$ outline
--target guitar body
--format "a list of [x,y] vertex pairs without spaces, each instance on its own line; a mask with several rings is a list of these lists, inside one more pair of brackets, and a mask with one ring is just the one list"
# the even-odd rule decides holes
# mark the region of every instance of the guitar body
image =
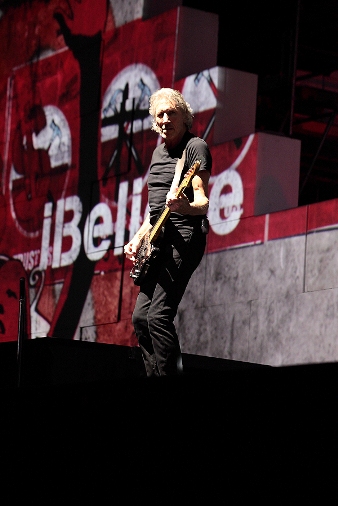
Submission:
[[159,251],[159,247],[150,241],[150,235],[148,232],[143,239],[135,261],[133,266],[130,272],[130,276],[133,280],[135,285],[139,286],[143,282],[154,259],[157,255]]
[[[134,280],[134,284],[138,286],[143,282],[154,259],[158,255],[159,249],[158,245],[156,243],[163,229],[163,227],[170,214],[170,208],[166,205],[163,211],[152,228],[143,238],[133,266],[130,272],[130,277]],[[182,193],[191,183],[193,177],[199,168],[201,163],[198,159],[191,167],[185,176],[175,194],[178,198]]]

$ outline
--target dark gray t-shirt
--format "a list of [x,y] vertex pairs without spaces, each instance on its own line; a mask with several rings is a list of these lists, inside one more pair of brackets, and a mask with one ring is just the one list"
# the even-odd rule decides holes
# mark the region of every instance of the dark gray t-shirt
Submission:
[[[199,171],[207,170],[211,173],[212,161],[211,154],[207,144],[204,140],[187,132],[178,146],[169,151],[164,143],[160,144],[153,152],[148,180],[148,196],[150,211],[150,220],[153,225],[163,209],[166,202],[166,196],[171,187],[172,181],[174,177],[176,164],[179,158],[181,158],[184,148],[186,148],[185,162],[181,177],[181,181],[188,170],[197,160],[201,160]],[[172,212],[169,218],[174,224],[181,224],[194,225],[202,220],[202,216],[197,216],[183,215]],[[185,194],[192,203],[193,200],[193,190],[191,185],[184,190]]]

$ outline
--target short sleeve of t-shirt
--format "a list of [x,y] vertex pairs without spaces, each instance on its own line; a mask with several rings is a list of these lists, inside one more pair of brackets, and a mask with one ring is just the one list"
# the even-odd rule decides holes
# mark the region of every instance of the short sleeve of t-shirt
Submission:
[[[185,162],[181,177],[181,181],[188,170],[197,160],[201,161],[199,171],[207,170],[211,173],[212,161],[210,151],[207,144],[204,140],[189,133],[187,133],[178,147],[173,150],[168,151],[164,143],[160,144],[153,152],[148,180],[148,196],[151,221],[153,222],[165,205],[167,193],[170,189],[175,172],[176,164],[178,160],[182,155],[184,148],[186,148]],[[200,218],[187,216],[183,218],[176,213],[172,213],[172,219],[176,222],[179,216],[181,221],[194,221]],[[183,191],[190,201],[193,201],[193,191],[191,185]]]

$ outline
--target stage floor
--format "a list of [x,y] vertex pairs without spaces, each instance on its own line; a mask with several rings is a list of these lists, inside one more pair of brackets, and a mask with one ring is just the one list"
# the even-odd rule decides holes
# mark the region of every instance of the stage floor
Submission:
[[[243,504],[254,500],[274,505],[327,504],[323,497],[337,491],[336,478],[338,377],[338,363],[305,365],[277,368],[183,355],[185,372],[181,377],[148,379],[143,376],[138,350],[92,343],[44,339],[26,343],[23,349],[21,385],[16,384],[16,343],[2,343],[0,347],[1,395],[1,461],[6,471],[2,476],[4,485],[10,484],[9,477],[25,488],[27,496],[39,497],[43,492],[46,505],[53,498],[93,503],[112,502],[124,505],[134,504],[148,499],[160,505],[175,504]],[[320,502],[308,502],[308,498],[315,499],[317,491],[321,493]]]

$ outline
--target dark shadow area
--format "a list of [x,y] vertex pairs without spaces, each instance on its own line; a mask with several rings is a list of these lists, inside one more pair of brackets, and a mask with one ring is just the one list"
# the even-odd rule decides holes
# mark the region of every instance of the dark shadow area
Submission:
[[225,5],[221,2],[184,0],[181,5],[214,13],[219,16],[218,53],[217,61],[218,65],[258,75],[256,130],[294,138],[301,141],[301,151],[299,189],[299,206],[338,198],[338,159],[337,155],[338,125],[337,113],[338,97],[337,75],[338,67],[338,13],[336,1],[330,0],[318,2],[312,0],[291,0],[272,2],[268,0],[233,2]]
[[[335,459],[337,439],[337,381],[338,367],[336,363],[293,366],[278,368],[211,358],[183,355],[186,373],[181,376],[150,379],[141,376],[138,352],[123,347],[48,338],[25,343],[23,357],[23,377],[27,381],[19,388],[8,385],[1,388],[1,460],[5,465],[5,474],[25,488],[25,497],[62,499],[100,503],[100,498],[127,504],[144,501],[151,493],[158,497],[159,504],[216,504],[226,502],[236,505],[255,498],[274,504],[303,504],[310,496],[313,500],[319,491],[321,499],[337,492],[331,456]],[[2,376],[6,373],[4,365],[15,364],[15,348],[9,343],[4,343],[0,350]],[[9,482],[6,477],[3,491]]]

